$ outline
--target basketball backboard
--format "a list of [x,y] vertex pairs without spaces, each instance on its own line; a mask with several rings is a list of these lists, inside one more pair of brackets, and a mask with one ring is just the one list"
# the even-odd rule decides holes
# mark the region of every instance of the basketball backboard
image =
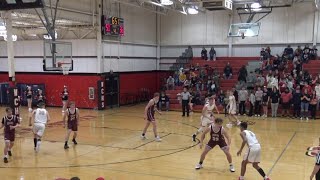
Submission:
[[245,23],[231,24],[230,27],[228,35],[228,37],[251,37],[258,36],[259,34],[260,26],[260,22],[256,23]]

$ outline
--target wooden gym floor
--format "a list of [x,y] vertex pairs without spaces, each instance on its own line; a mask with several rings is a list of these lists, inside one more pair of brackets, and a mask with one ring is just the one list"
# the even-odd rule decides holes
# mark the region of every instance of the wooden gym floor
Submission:
[[[198,144],[191,141],[191,136],[198,127],[200,114],[196,113],[187,118],[182,118],[180,112],[163,112],[162,116],[157,115],[159,122],[159,131],[163,141],[159,143],[154,141],[151,126],[147,134],[148,140],[140,140],[141,131],[144,125],[143,114],[144,104],[134,106],[102,111],[86,110],[81,110],[81,120],[78,141],[79,145],[73,146],[69,141],[70,149],[63,150],[65,131],[61,125],[62,116],[60,108],[48,108],[52,121],[46,129],[45,136],[38,154],[33,151],[33,139],[30,129],[27,125],[27,108],[22,108],[23,119],[22,126],[18,131],[15,145],[12,151],[13,155],[7,165],[0,161],[0,170],[1,180],[51,180],[61,178],[69,178],[76,175],[82,180],[93,180],[101,176],[108,180],[130,180],[137,179],[142,180],[146,179],[159,180],[177,179],[194,180],[198,179],[205,180],[236,180],[239,175],[242,156],[237,158],[236,154],[241,144],[238,128],[232,128],[229,132],[232,138],[231,151],[236,169],[236,173],[230,173],[228,169],[228,163],[222,151],[217,147],[209,153],[204,163],[204,168],[200,170],[193,170],[198,161],[202,150],[199,149]],[[255,132],[262,146],[262,161],[261,166],[270,176],[272,180],[307,180],[313,168],[314,159],[305,155],[307,146],[318,145],[320,121],[301,122],[300,120],[284,119],[271,119],[239,117],[243,120],[255,122],[250,128]],[[247,170],[246,180],[261,180],[258,173],[250,166]],[[2,153],[4,143],[1,136],[0,148]],[[0,111],[4,113],[4,107],[0,107]]]

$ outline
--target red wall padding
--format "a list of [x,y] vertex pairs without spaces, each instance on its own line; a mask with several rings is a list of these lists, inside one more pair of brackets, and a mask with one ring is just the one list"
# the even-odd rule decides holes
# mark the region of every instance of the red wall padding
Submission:
[[[63,89],[64,85],[68,86],[68,88],[70,95],[70,100],[75,101],[77,106],[81,108],[93,108],[97,107],[97,81],[100,80],[100,76],[96,75],[97,76],[91,75],[69,75],[63,76],[65,75],[51,74],[31,74],[18,73],[16,76],[16,83],[23,83],[30,84],[28,83],[39,84],[45,84],[46,90],[45,88],[45,93],[47,100],[47,104],[50,106],[62,106],[60,95]],[[95,87],[95,100],[89,100],[88,95],[89,87]],[[0,74],[0,82],[8,82],[8,74]]]

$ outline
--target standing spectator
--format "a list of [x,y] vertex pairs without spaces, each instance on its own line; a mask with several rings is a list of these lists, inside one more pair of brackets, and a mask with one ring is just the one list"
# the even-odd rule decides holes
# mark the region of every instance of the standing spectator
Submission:
[[201,57],[203,60],[207,60],[208,59],[207,56],[207,49],[206,51],[205,47],[203,47],[201,53]]
[[263,61],[267,59],[266,52],[264,48],[261,48],[260,55],[260,61]]
[[301,107],[301,100],[302,94],[300,88],[300,86],[297,86],[295,92],[293,93],[293,97],[292,101],[293,101],[294,110],[293,117],[296,118],[300,117]]
[[238,95],[240,104],[239,102],[239,114],[242,115],[246,114],[245,106],[246,102],[248,99],[248,91],[244,88],[243,88],[239,91]]
[[287,59],[292,60],[293,60],[294,54],[294,52],[290,45],[289,44],[287,48],[285,48],[284,53],[284,55]]
[[211,62],[213,59],[215,62],[216,58],[216,52],[214,48],[212,46],[209,52]]
[[269,98],[271,99],[271,103],[272,117],[277,117],[278,106],[279,104],[280,99],[280,95],[278,89],[275,87],[273,87],[272,91]]
[[320,97],[320,83],[318,82],[317,81],[315,88],[315,90],[318,102],[317,103],[318,108],[316,109],[319,109]]
[[288,87],[290,92],[293,92],[294,88],[294,82],[292,76],[289,76],[287,80],[287,87]]
[[220,88],[220,75],[217,69],[215,69],[213,74],[212,79],[216,86],[216,89],[219,90]]
[[250,107],[248,116],[250,117],[253,116],[253,113],[255,101],[255,96],[253,92],[254,91],[250,91],[249,101]]
[[315,120],[316,118],[316,112],[318,100],[317,101],[317,96],[315,91],[314,90],[311,96],[310,105],[311,116],[312,117],[310,118]]
[[309,90],[305,89],[302,94],[301,99],[301,113],[300,120],[303,120],[304,117],[306,120],[310,120],[308,118],[309,105],[310,101],[310,94],[309,96],[308,91]]
[[243,65],[240,69],[239,71],[238,80],[239,81],[248,82],[246,81],[248,74],[248,73],[245,65]]
[[265,84],[265,78],[261,75],[263,74],[258,74],[258,76],[256,80],[256,86],[261,87],[263,87]]
[[160,97],[159,100],[159,107],[160,111],[162,111],[162,107],[165,106],[166,111],[169,111],[169,97],[164,93],[166,92],[162,92]]
[[304,47],[303,52],[302,59],[303,63],[308,63],[308,62],[310,58],[310,50],[309,45],[305,45],[305,49]]
[[265,50],[266,52],[267,59],[270,59],[271,55],[271,49],[268,45]]
[[317,60],[318,56],[317,58],[317,51],[318,51],[316,46],[314,45],[312,49],[310,51],[310,59],[313,60]]
[[167,90],[174,90],[175,85],[175,81],[173,77],[172,76],[168,76],[170,77],[166,80],[167,86]]
[[289,112],[290,106],[292,104],[290,104],[292,97],[292,95],[290,91],[289,92],[289,88],[286,88],[284,92],[282,92],[281,96],[282,112],[282,116],[285,117],[290,116]]
[[276,87],[278,91],[279,89],[279,82],[278,78],[279,78],[276,74],[273,79],[272,77],[272,79],[271,83],[272,87]]
[[181,92],[182,105],[182,109],[183,113],[182,116],[184,117],[187,112],[187,114],[188,118],[189,116],[189,103],[191,99],[191,95],[188,91],[186,87],[184,87],[183,90],[182,94]]
[[232,75],[232,66],[231,68],[229,61],[224,69],[224,74],[223,75],[225,79],[231,79]]
[[184,83],[186,80],[186,74],[183,72],[182,71],[179,75],[179,85],[181,84],[185,84]]
[[294,53],[294,54],[299,60],[301,58],[303,50],[302,51],[301,46],[298,46]]
[[224,104],[224,113],[226,118],[227,116],[227,110],[228,110],[227,106],[229,103],[229,97],[230,91],[229,90],[225,93]]
[[261,87],[257,87],[257,91],[255,93],[255,106],[254,104],[255,108],[255,116],[256,116],[260,117],[261,115],[261,106],[263,95],[263,90],[262,92]]
[[252,71],[250,71],[250,73],[247,77],[247,87],[249,90],[253,90],[256,83],[256,76],[254,72]]
[[311,95],[313,90],[311,86],[307,83],[304,83],[304,85],[302,89],[302,90],[304,93],[306,89],[306,92],[310,95]]
[[270,72],[269,70],[269,74],[266,76],[267,84],[267,88],[270,93],[272,90],[273,84],[272,84],[274,77],[271,70]]
[[263,91],[263,95],[262,99],[263,103],[262,102],[264,114],[263,116],[266,117],[268,116],[268,108],[269,96],[269,92],[266,86],[265,85]]
[[194,58],[193,57],[193,51],[191,46],[188,46],[187,52],[186,55],[187,53],[187,58],[190,59]]

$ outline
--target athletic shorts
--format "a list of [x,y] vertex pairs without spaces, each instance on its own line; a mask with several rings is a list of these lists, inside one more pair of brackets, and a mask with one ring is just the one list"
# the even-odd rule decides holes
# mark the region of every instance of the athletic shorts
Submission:
[[244,155],[243,159],[246,160],[251,163],[259,163],[261,158],[261,148],[260,144],[256,144],[252,146],[251,146]]
[[212,125],[212,121],[209,119],[205,117],[201,116],[201,123],[202,127],[208,127],[211,123]]
[[41,137],[43,136],[45,128],[45,124],[41,123],[35,123],[33,127],[33,131],[35,135],[36,134]]
[[226,147],[227,147],[227,145],[225,141],[225,140],[218,141],[214,141],[210,140],[207,145],[209,147],[212,149],[217,145],[222,149]]
[[230,107],[229,110],[229,114],[235,115],[236,113],[236,107]]
[[15,133],[5,133],[4,136],[4,140],[7,141],[14,142],[15,140]]
[[73,131],[78,131],[78,126],[76,121],[74,122],[68,122],[68,129],[71,129]]

